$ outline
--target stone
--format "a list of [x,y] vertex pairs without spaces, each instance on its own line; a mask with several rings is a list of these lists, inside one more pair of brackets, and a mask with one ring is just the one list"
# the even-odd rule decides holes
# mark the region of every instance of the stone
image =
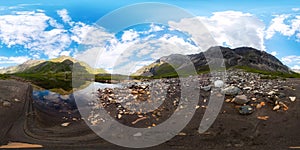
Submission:
[[16,102],[20,102],[20,100],[16,98],[13,100]]
[[143,135],[141,134],[143,133],[140,132],[136,133],[133,135],[135,137],[139,137]]
[[296,99],[296,97],[289,97],[289,98],[293,103]]
[[178,133],[178,135],[182,136],[186,136],[187,134],[183,132],[179,132],[181,133]]
[[65,122],[67,123],[62,123],[61,125],[62,127],[66,127],[70,125],[70,122]]
[[254,110],[253,109],[251,106],[247,105],[243,106],[242,105],[239,109],[239,113],[242,115],[248,115],[252,114]]
[[283,93],[279,93],[278,96],[280,98],[285,98],[287,96]]
[[243,90],[252,90],[252,88],[250,87],[244,87]]
[[211,90],[211,86],[209,84],[208,86],[204,86],[200,88],[205,91],[210,91]]
[[277,105],[273,107],[274,112],[275,111],[280,109],[280,105]]
[[217,80],[214,82],[214,86],[218,88],[220,88],[224,86],[224,82],[221,80]]
[[10,107],[11,105],[11,103],[7,101],[4,101],[3,104],[4,107]]
[[258,116],[257,119],[262,120],[268,120],[269,118],[269,116]]
[[272,91],[268,92],[268,95],[275,95],[277,93],[275,91]]
[[232,96],[236,95],[242,91],[237,87],[233,86],[229,86],[231,87],[228,87],[222,90],[222,93],[226,95]]
[[242,105],[248,103],[250,101],[247,97],[246,95],[237,95],[234,99],[234,103],[239,104],[237,105]]

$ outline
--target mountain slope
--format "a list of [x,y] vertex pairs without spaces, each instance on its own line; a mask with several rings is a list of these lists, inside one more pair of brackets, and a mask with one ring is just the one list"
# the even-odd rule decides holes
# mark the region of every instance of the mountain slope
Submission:
[[[288,67],[283,64],[274,56],[263,51],[257,50],[253,48],[246,47],[242,47],[234,49],[223,47],[211,47],[206,51],[198,54],[188,55],[186,57],[191,60],[194,65],[197,72],[202,72],[209,71],[209,63],[213,63],[215,56],[219,57],[223,57],[227,69],[232,68],[254,69],[268,72],[292,73]],[[186,66],[186,63],[183,63],[181,58],[185,55],[173,54],[168,56],[160,58],[160,59],[153,63],[138,70],[134,75],[141,76],[165,76],[172,75],[176,74],[175,69],[180,70]],[[223,56],[217,56],[220,49]],[[168,62],[172,62],[172,66],[168,63]]]
[[7,67],[9,68],[0,69],[0,74],[10,74],[19,72],[23,72],[28,69],[44,62],[46,61],[43,60],[29,60],[24,63],[17,66]]
[[1,70],[0,69],[0,73],[5,73],[9,74],[16,73],[39,74],[47,74],[66,73],[71,73],[74,67],[76,66],[76,71],[86,72],[92,74],[106,73],[107,72],[103,69],[96,69],[92,68],[87,64],[83,62],[78,61],[70,57],[66,56],[61,56],[61,57],[49,60],[50,61],[38,60],[31,60],[17,66]]

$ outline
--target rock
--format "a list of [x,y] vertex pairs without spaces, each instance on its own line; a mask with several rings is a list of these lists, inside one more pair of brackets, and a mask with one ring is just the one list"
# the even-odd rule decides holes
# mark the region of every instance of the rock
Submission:
[[256,107],[258,109],[262,108],[262,105],[261,104],[257,104]]
[[237,95],[234,99],[234,103],[239,104],[237,105],[242,105],[248,103],[250,101],[247,97],[246,95]]
[[118,114],[118,119],[121,119],[122,117],[122,115],[120,114]]
[[278,96],[280,98],[285,98],[287,96],[283,93],[279,93]]
[[204,86],[200,88],[205,91],[210,91],[211,90],[211,86],[209,84],[208,86]]
[[289,98],[293,103],[296,99],[296,97],[289,97]]
[[244,105],[246,106],[241,106],[239,109],[239,113],[242,115],[248,115],[253,113],[253,108],[250,106],[248,105]]
[[273,107],[274,112],[275,111],[280,109],[280,105],[275,105],[277,106]]
[[70,125],[70,122],[65,122],[67,123],[62,123],[61,125],[62,127],[66,127]]
[[133,135],[135,137],[139,137],[143,135],[141,134],[143,133],[140,132],[136,133]]
[[237,87],[233,86],[229,86],[231,87],[228,87],[222,90],[222,92],[223,94],[232,96],[236,95],[242,91]]
[[224,86],[224,82],[221,80],[217,80],[214,82],[214,86],[218,88],[220,88]]
[[7,101],[4,101],[3,104],[4,107],[10,107],[11,105],[11,103]]
[[244,87],[243,90],[252,90],[252,88],[250,87]]
[[183,136],[187,135],[187,134],[183,132],[179,132],[181,133],[178,133],[178,135]]
[[233,101],[230,99],[226,99],[225,102],[229,103],[229,102]]
[[268,92],[268,95],[275,95],[277,93],[275,91],[272,91]]
[[268,120],[269,118],[269,116],[258,116],[257,119],[262,120]]

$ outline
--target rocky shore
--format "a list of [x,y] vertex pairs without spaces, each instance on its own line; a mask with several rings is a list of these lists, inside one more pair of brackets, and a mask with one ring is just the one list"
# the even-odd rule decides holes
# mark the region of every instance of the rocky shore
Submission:
[[[265,77],[257,74],[235,71],[227,72],[226,80],[211,81],[209,75],[200,75],[196,78],[191,76],[190,80],[199,82],[199,89],[196,87],[200,94],[196,111],[188,125],[176,136],[170,140],[164,143],[148,149],[280,149],[297,148],[300,144],[300,123],[299,119],[300,115],[300,92],[300,79],[265,79]],[[103,119],[96,113],[100,106],[105,108],[112,118],[125,125],[137,128],[151,128],[160,124],[169,118],[178,109],[185,109],[179,105],[181,88],[179,79],[167,79],[147,80],[139,82],[126,82],[121,87],[115,88],[111,88],[99,89],[97,93],[99,99],[89,102],[89,106],[94,107],[87,118],[66,121],[49,114],[37,110],[33,107],[31,98],[32,90],[31,86],[25,83],[9,80],[0,81],[0,125],[1,129],[0,136],[0,145],[6,144],[10,141],[38,144],[50,149],[65,148],[79,149],[86,148],[97,149],[101,148],[118,149],[123,149],[122,147],[116,146],[102,139],[90,130],[89,125],[93,126],[100,125]],[[198,130],[200,122],[207,108],[211,94],[213,89],[217,89],[217,95],[225,95],[223,106],[216,120],[210,128],[205,133],[199,133]],[[141,107],[143,103],[150,103],[152,107]],[[139,137],[143,135],[138,134],[132,136]]]

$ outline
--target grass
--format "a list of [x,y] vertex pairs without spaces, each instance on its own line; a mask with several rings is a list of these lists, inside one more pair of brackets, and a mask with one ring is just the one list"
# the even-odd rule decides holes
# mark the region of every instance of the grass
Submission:
[[3,80],[9,79],[10,76],[5,74],[0,74],[0,79]]
[[300,74],[293,72],[289,74],[290,73],[277,72],[273,72],[261,70],[256,69],[245,66],[239,66],[235,67],[237,69],[241,69],[247,72],[249,72],[261,74],[263,79],[278,79],[279,77],[284,78],[300,78]]

